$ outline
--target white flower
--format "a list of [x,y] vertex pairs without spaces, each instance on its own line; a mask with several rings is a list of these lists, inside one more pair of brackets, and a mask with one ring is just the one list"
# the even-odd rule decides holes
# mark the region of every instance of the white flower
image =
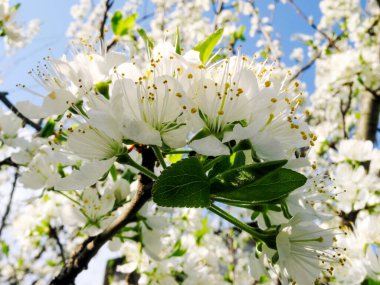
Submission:
[[330,150],[331,160],[335,162],[339,162],[347,160],[358,161],[367,161],[371,160],[374,154],[373,151],[373,143],[370,141],[366,141],[350,139],[351,140],[342,140],[337,147],[337,151]]
[[370,245],[367,247],[366,256],[367,260],[369,261],[368,263],[368,267],[370,276],[376,280],[380,280],[380,258],[379,247],[375,245]]
[[276,242],[279,258],[278,263],[284,275],[289,277],[301,285],[312,285],[319,276],[323,268],[320,263],[321,261],[328,263],[335,261],[332,254],[333,236],[330,231],[321,228],[313,222],[302,219],[300,215],[295,215],[287,224],[283,224],[279,233],[276,238]]
[[108,160],[94,161],[88,162],[81,166],[79,170],[75,170],[68,176],[60,179],[53,185],[55,189],[60,190],[80,190],[92,185],[96,183],[111,167],[117,158],[114,157]]
[[[180,147],[185,145],[187,133],[183,114],[187,106],[180,103],[184,93],[178,81],[173,76],[165,75],[177,66],[175,58],[166,58],[161,55],[154,62],[153,58],[151,65],[146,73],[131,64],[127,64],[120,66],[119,70],[122,74],[120,79],[115,80],[111,86],[111,103],[117,113],[122,114],[122,121],[124,129],[124,135],[128,138],[138,143],[155,145],[160,146],[164,143],[172,147]],[[134,73],[126,72],[126,70],[134,70]]]
[[97,160],[108,159],[118,155],[122,149],[121,135],[115,138],[109,136],[100,130],[95,128],[90,125],[82,125],[77,128],[69,130],[67,145],[70,150],[77,155],[83,158],[91,160]]
[[15,138],[17,135],[18,130],[22,127],[22,120],[16,116],[16,115],[11,112],[4,112],[0,109],[0,138],[5,140]]

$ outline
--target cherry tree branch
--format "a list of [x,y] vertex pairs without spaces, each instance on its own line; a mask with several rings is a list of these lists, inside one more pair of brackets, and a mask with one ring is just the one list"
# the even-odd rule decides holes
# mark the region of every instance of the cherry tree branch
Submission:
[[13,105],[11,101],[10,102],[6,96],[9,94],[6,92],[0,92],[0,101],[4,103],[4,105],[8,107],[9,111],[10,110],[26,124],[30,126],[39,132],[42,128],[41,127],[39,124],[37,124],[30,119],[26,117],[17,109],[15,105]]
[[[68,259],[58,275],[51,281],[50,285],[67,285],[74,284],[75,279],[80,272],[87,268],[89,262],[97,253],[104,244],[109,240],[121,229],[129,223],[135,220],[138,212],[151,197],[151,191],[153,184],[152,180],[147,176],[140,174],[139,184],[138,188],[129,205],[119,217],[99,235],[87,238],[83,243],[78,246],[69,259]],[[151,148],[142,148],[142,165],[148,169],[153,171],[156,159],[154,153]]]
[[[299,70],[296,72],[290,80],[290,82],[296,79],[304,72],[313,66],[317,59],[318,60],[323,54],[323,49],[321,49]],[[332,42],[328,44],[327,48],[330,48],[334,46],[332,44],[336,45],[334,44],[341,39],[344,34],[344,32],[343,32],[337,36]]]
[[309,25],[312,28],[324,37],[329,43],[329,45],[335,47],[339,52],[339,47],[336,46],[335,41],[334,39],[333,39],[327,34],[323,31],[318,28],[313,21],[310,21],[306,14],[297,6],[293,0],[287,0],[288,2],[295,10]]
[[6,158],[1,161],[0,162],[0,168],[5,165],[8,166],[16,167],[20,166],[16,163],[12,161],[11,157],[7,157],[9,158]]
[[14,179],[12,185],[11,194],[10,192],[9,200],[6,207],[4,214],[1,221],[0,230],[0,238],[2,233],[2,232],[6,225],[6,221],[8,217],[11,210],[11,206],[13,201],[14,194],[16,189],[17,182],[19,174],[18,173],[18,169],[16,169],[16,171],[14,175]]
[[346,116],[351,106],[353,91],[353,82],[347,82],[349,83],[345,84],[349,89],[348,101],[345,105],[342,99],[340,101],[340,110],[342,117],[342,126],[344,138],[347,139],[348,137],[347,131],[346,128]]
[[66,259],[65,256],[65,252],[62,244],[60,239],[56,228],[50,224],[49,225],[49,237],[50,237],[55,240],[59,249],[59,254],[61,258],[63,263],[65,263]]
[[114,2],[114,0],[107,0],[106,3],[106,8],[104,12],[102,20],[100,24],[100,36],[99,36],[101,40],[104,40],[105,34],[105,25],[108,18],[108,13],[112,6],[113,6]]

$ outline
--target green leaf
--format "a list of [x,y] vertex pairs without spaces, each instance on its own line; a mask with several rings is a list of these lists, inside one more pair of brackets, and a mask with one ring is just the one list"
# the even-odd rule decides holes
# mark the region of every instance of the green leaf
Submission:
[[125,18],[123,18],[123,16],[121,12],[120,11],[116,11],[113,16],[111,20],[111,26],[113,31],[115,35],[122,36],[127,35],[129,32],[134,26],[138,15],[137,13],[133,14],[130,15]]
[[140,28],[141,29],[137,29],[137,31],[139,34],[143,39],[145,43],[145,44],[148,54],[149,59],[151,56],[151,51],[153,50],[154,46],[153,42],[152,41],[147,35],[144,29]]
[[179,257],[183,256],[186,252],[187,250],[186,248],[182,248],[182,245],[180,240],[179,240],[175,243],[173,251],[167,258],[174,257]]
[[95,84],[95,91],[99,93],[105,97],[106,99],[110,99],[109,92],[109,84],[112,82],[108,81],[106,82],[99,82]]
[[164,170],[157,180],[152,189],[153,197],[153,201],[160,206],[169,207],[209,207],[211,203],[210,200],[210,186],[209,181],[204,172],[202,165],[197,158],[193,157],[192,158],[184,159],[172,165]]
[[288,169],[281,168],[286,162],[286,160],[277,161],[248,165],[231,169],[215,176],[211,181],[211,198],[216,201],[222,202],[233,205],[237,205],[241,204],[245,206],[252,204],[267,202],[280,199],[287,195],[292,191],[300,187],[306,183],[307,178],[301,174]]
[[223,158],[215,164],[208,174],[208,177],[211,178],[215,177],[217,175],[233,168],[239,167],[244,165],[245,163],[245,156],[243,152],[244,151],[239,151],[235,153],[234,153],[230,156],[223,156]]
[[53,120],[49,119],[43,129],[41,130],[40,137],[46,138],[54,134],[56,122]]
[[368,278],[364,280],[361,284],[364,285],[380,285],[380,281],[375,280],[369,277]]
[[1,245],[1,249],[4,254],[4,255],[8,256],[9,254],[9,249],[10,249],[8,244],[5,242],[4,241],[0,241]]
[[181,51],[180,40],[181,42],[179,28],[177,27],[176,35],[175,48],[177,54],[181,55]]
[[224,29],[222,27],[204,40],[198,43],[193,49],[200,52],[200,59],[203,64],[206,64],[210,56],[216,45],[217,45],[223,34]]

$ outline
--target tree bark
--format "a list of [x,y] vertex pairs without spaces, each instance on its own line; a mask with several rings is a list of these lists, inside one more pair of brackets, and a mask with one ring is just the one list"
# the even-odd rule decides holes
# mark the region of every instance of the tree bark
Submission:
[[362,140],[370,140],[374,143],[376,142],[376,138],[377,128],[379,122],[380,102],[379,97],[374,95],[369,92],[365,92],[362,97],[361,110],[360,121],[359,119],[358,129],[356,134],[356,138]]

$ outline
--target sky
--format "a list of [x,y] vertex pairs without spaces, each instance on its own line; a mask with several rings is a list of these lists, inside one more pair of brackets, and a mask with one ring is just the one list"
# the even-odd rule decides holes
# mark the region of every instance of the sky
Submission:
[[[4,46],[0,41],[0,75],[4,82],[0,86],[0,90],[9,92],[9,98],[13,101],[29,99],[31,95],[16,87],[18,83],[25,84],[31,88],[40,88],[27,73],[31,69],[36,66],[43,57],[48,55],[58,58],[67,50],[68,44],[68,40],[66,36],[66,30],[71,20],[70,11],[72,5],[77,4],[80,0],[20,0],[16,1],[10,0],[14,3],[21,3],[18,19],[25,22],[36,18],[41,20],[41,30],[32,43],[25,48],[17,51],[10,57],[4,56]],[[305,33],[310,34],[314,32],[300,16],[298,16],[292,7],[288,5],[278,4],[274,19],[274,30],[280,35],[284,54],[283,60],[287,63],[291,63],[289,56],[294,47],[302,47],[302,44],[291,40],[291,35],[295,33]],[[296,0],[296,2],[306,14],[311,15],[317,22],[320,17],[319,4],[319,0]],[[309,92],[314,91],[314,67],[305,73],[301,79],[306,83]],[[250,53],[254,53],[256,37],[253,39],[246,35],[247,41],[243,43],[243,51]],[[257,7],[262,8],[272,2],[268,0],[257,0]],[[125,0],[116,0],[115,6],[121,6]],[[248,18],[242,18],[242,23],[249,25]],[[148,5],[148,10],[154,9],[152,5]],[[247,35],[250,27],[246,27],[246,33]],[[51,51],[47,50],[51,47]]]
[[[14,102],[21,100],[29,99],[36,100],[29,94],[24,92],[16,87],[17,83],[25,84],[32,89],[39,88],[37,85],[27,73],[32,68],[36,66],[43,57],[49,55],[55,58],[59,58],[66,52],[68,45],[68,40],[65,35],[68,26],[71,20],[70,11],[71,6],[78,3],[80,0],[20,0],[12,4],[19,2],[21,6],[18,17],[22,21],[26,21],[37,18],[41,20],[41,29],[39,33],[32,43],[25,48],[18,51],[10,57],[4,56],[4,46],[0,41],[0,75],[5,82],[0,86],[0,91],[5,91],[9,92],[9,99]],[[296,14],[293,8],[288,5],[279,4],[274,17],[274,29],[281,37],[285,63],[291,63],[289,56],[294,47],[302,47],[302,44],[295,42],[290,39],[292,34],[297,33],[313,34],[314,32],[300,16]],[[111,253],[104,247],[98,255],[89,265],[89,269],[80,274],[76,281],[77,285],[91,284],[94,285],[103,284],[104,272],[107,258],[115,257],[115,254]],[[317,23],[320,17],[319,0],[294,0],[307,15],[312,15]],[[315,68],[313,67],[302,76],[301,80],[307,84],[307,88],[310,93],[314,90],[314,80]],[[243,51],[252,54],[256,47],[255,39],[250,39],[248,35],[249,27],[246,27],[247,41],[243,43]],[[256,0],[257,7],[262,8],[272,2],[268,0]],[[115,0],[115,5],[120,7],[126,0]],[[241,22],[249,26],[249,20],[242,18]],[[149,5],[148,9],[153,9],[152,5]],[[146,29],[150,29],[147,25]],[[51,47],[51,51],[47,50]]]

